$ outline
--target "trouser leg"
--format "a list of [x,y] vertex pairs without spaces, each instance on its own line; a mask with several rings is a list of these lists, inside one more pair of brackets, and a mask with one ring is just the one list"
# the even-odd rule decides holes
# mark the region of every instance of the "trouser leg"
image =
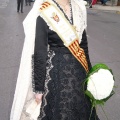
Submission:
[[17,0],[17,12],[19,12],[20,8],[20,0]]
[[29,4],[30,6],[31,4],[31,0],[28,0]]
[[101,1],[101,4],[103,4],[103,0],[99,0]]
[[27,5],[27,0],[25,0],[25,4]]
[[89,0],[89,5],[93,4],[92,3],[92,0]]
[[21,12],[23,12],[23,0],[21,0]]
[[103,0],[103,4],[106,5],[107,0]]
[[92,0],[89,0],[89,5],[91,9],[92,7]]

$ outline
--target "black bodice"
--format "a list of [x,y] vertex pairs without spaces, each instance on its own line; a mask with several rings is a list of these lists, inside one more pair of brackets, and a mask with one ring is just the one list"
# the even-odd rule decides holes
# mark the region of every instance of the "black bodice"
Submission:
[[[33,61],[33,84],[34,92],[44,92],[44,85],[46,73],[46,64],[47,54],[48,44],[49,46],[58,47],[65,47],[62,41],[58,35],[57,34],[57,33],[49,29],[49,28],[44,20],[39,16],[37,19],[36,25],[36,29],[35,44],[33,59],[34,63]],[[85,52],[87,59],[89,67],[90,68],[91,66],[88,53],[88,46],[87,42],[86,31],[84,31],[82,36],[82,40],[80,44],[81,48],[83,48]]]

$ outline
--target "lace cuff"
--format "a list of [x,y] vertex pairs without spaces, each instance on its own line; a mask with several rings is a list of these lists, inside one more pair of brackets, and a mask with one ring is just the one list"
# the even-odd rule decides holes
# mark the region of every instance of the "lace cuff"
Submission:
[[33,55],[32,56],[32,82],[33,92],[38,93],[44,93],[44,86],[46,74],[46,60],[45,62],[44,57],[41,57],[45,55],[40,55],[39,57],[39,54],[35,54]]

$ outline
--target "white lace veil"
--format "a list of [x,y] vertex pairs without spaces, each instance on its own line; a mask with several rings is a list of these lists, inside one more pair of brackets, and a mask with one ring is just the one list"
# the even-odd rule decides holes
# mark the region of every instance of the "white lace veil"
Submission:
[[[21,117],[22,112],[25,105],[26,101],[32,98],[33,98],[32,85],[31,87],[32,81],[32,63],[32,57],[31,57],[34,51],[34,47],[35,33],[36,23],[36,19],[39,15],[39,8],[41,4],[44,0],[35,0],[35,2],[32,9],[28,14],[24,21],[23,22],[24,29],[25,35],[25,39],[22,53],[20,65],[16,86],[13,103],[11,111],[10,120],[12,120],[27,120],[23,118],[23,119]],[[86,27],[86,10],[83,4],[84,4],[83,0],[71,0],[72,1],[72,5],[74,6],[73,10],[74,20],[75,26],[77,26],[79,30],[82,25],[80,33],[78,33],[81,41],[83,31]],[[83,23],[77,21],[82,18],[79,17],[80,11],[83,15]],[[79,5],[81,10],[79,11],[74,10],[75,7],[76,9],[76,4],[78,7]],[[81,1],[81,3],[79,2]]]

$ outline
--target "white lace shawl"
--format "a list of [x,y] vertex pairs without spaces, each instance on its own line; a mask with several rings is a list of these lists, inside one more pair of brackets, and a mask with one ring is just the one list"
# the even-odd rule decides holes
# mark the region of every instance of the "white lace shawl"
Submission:
[[[32,57],[31,57],[34,52],[34,44],[35,36],[36,20],[39,15],[40,15],[39,10],[40,4],[45,0],[35,0],[35,1],[34,5],[32,9],[28,14],[24,21],[23,20],[23,24],[25,35],[25,39],[22,53],[20,65],[17,81],[16,86],[13,103],[10,116],[10,120],[30,120],[26,118],[28,117],[24,115],[24,109],[26,104],[30,99],[34,97],[34,95],[32,91],[32,67],[31,60],[32,62]],[[82,0],[71,0],[72,7],[73,13],[73,18],[74,24],[77,28],[79,38],[79,42],[80,40],[81,42],[82,34],[87,25],[86,22],[86,13],[85,2]]]

